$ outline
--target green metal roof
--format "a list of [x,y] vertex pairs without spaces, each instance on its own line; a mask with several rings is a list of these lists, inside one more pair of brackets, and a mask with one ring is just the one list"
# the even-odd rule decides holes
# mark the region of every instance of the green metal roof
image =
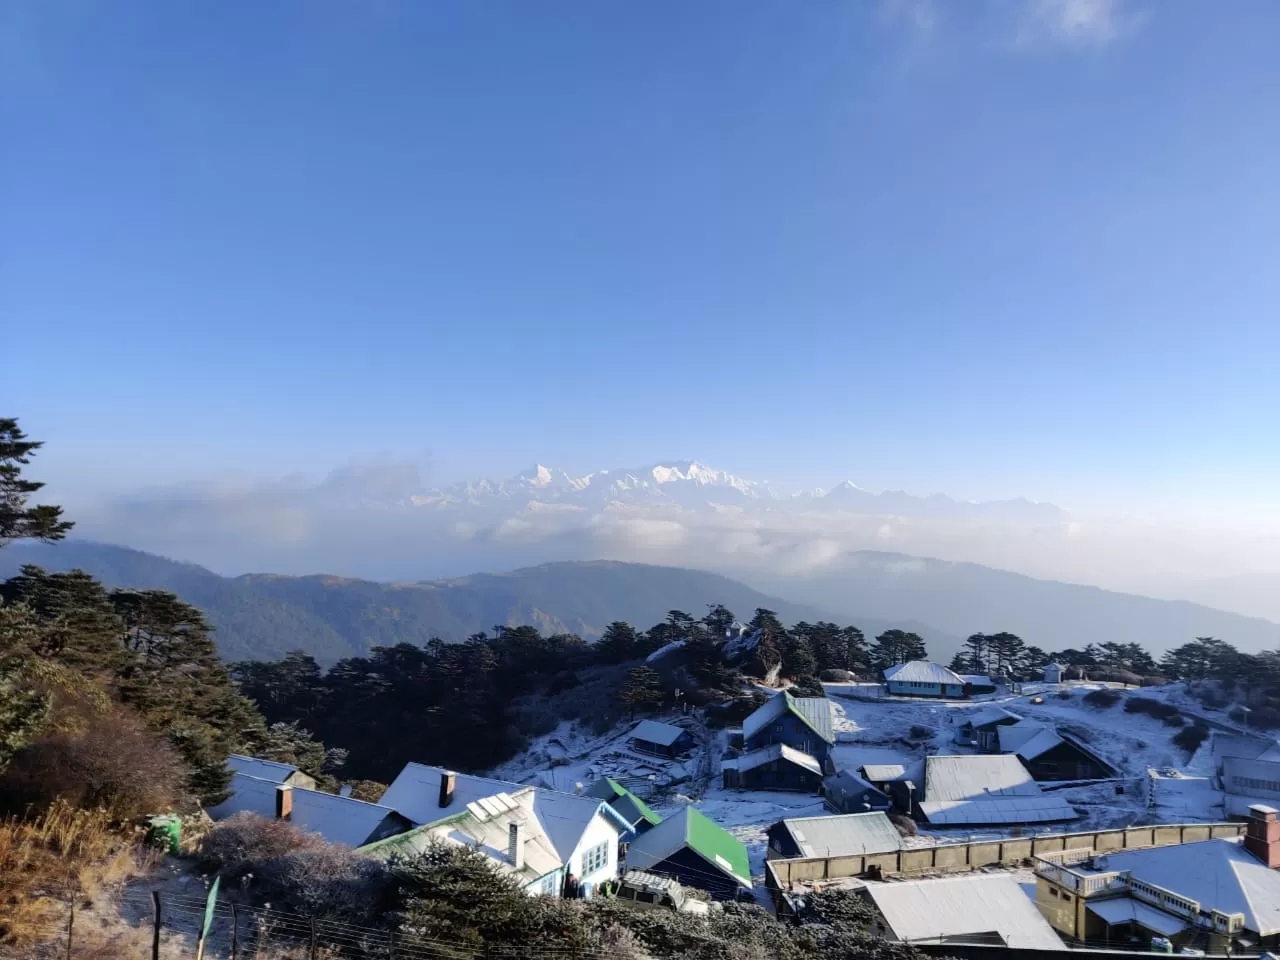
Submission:
[[685,807],[686,819],[686,839],[689,846],[705,858],[713,862],[726,861],[732,873],[750,882],[751,873],[748,853],[741,841],[693,807]]
[[605,779],[615,799],[627,798],[638,814],[651,824],[656,825],[662,823],[662,818],[655,812],[636,795],[611,778]]

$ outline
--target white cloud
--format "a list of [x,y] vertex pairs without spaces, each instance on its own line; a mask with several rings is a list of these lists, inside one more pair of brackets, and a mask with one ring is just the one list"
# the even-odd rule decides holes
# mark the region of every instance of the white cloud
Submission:
[[883,0],[880,9],[880,16],[886,22],[904,24],[920,32],[931,32],[938,24],[938,10],[933,0]]
[[1079,46],[1103,46],[1138,30],[1146,18],[1146,13],[1132,9],[1124,0],[1030,0],[1025,5],[1017,39],[1021,45],[1031,45],[1047,41]]

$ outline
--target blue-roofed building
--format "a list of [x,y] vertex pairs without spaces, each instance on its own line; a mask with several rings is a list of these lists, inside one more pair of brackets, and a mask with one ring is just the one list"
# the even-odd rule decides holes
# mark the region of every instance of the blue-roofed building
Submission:
[[242,774],[262,780],[308,789],[314,789],[316,785],[314,779],[301,771],[295,765],[241,755],[232,755],[228,758],[227,765],[234,774]]
[[772,790],[791,790],[812,793],[820,792],[823,776],[822,766],[815,757],[782,743],[774,743],[722,761],[722,775],[725,788]]
[[689,752],[695,744],[693,737],[687,729],[671,724],[646,719],[639,722],[632,731],[629,739],[632,747],[640,752],[665,757],[674,757]]
[[820,773],[835,772],[829,768],[830,747],[835,743],[832,721],[832,704],[826,697],[797,698],[782,690],[745,719],[743,723],[743,744],[745,754],[775,744],[783,744],[813,758],[817,762]]
[[662,818],[637,796],[613,778],[602,778],[589,785],[586,790],[587,795],[603,800],[608,803],[630,823],[633,832],[638,835],[662,822]]

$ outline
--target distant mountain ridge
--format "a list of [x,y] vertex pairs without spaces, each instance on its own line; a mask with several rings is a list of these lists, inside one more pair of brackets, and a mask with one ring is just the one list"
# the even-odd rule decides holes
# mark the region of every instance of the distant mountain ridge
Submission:
[[611,504],[706,509],[718,504],[781,511],[827,511],[937,518],[979,518],[1050,524],[1064,521],[1069,515],[1059,507],[1022,498],[987,502],[960,501],[942,494],[920,497],[900,491],[869,492],[848,480],[832,488],[783,493],[762,482],[747,479],[692,461],[678,461],[639,468],[603,470],[578,477],[540,464],[504,481],[482,480],[457,484],[408,497],[407,503],[415,507],[453,510],[490,507],[526,509],[536,504],[550,504],[572,509],[599,510]]
[[545,632],[570,632],[594,640],[612,620],[625,620],[642,630],[654,625],[672,608],[700,617],[710,604],[721,603],[745,619],[759,606],[774,610],[785,623],[825,620],[856,624],[871,636],[893,625],[917,631],[941,650],[953,650],[960,640],[913,621],[891,624],[872,619],[859,621],[766,595],[720,575],[687,569],[603,561],[553,563],[502,573],[411,583],[387,583],[325,575],[297,577],[263,574],[223,577],[197,566],[126,548],[82,541],[52,545],[15,545],[0,552],[0,578],[11,576],[26,562],[54,570],[82,569],[112,586],[170,590],[206,612],[214,626],[219,651],[226,660],[278,658],[291,649],[304,649],[324,663],[367,652],[373,646],[405,642],[420,644],[435,636],[454,643],[497,625],[533,625]]

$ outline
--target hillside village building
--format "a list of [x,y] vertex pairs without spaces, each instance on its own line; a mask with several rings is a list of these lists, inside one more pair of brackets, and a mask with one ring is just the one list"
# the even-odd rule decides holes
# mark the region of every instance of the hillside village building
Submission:
[[1178,948],[1200,949],[1213,954],[1280,947],[1280,821],[1275,808],[1255,804],[1243,839],[1213,839],[1176,845],[1100,853],[1087,849],[1041,854],[1035,861],[1037,906],[1056,930],[1073,939],[1126,944],[1162,936]]
[[646,719],[639,722],[632,731],[630,737],[630,745],[639,752],[667,758],[675,757],[689,752],[694,747],[694,739],[687,729],[671,724]]
[[767,859],[861,856],[895,852],[903,848],[903,840],[897,829],[882,811],[854,814],[783,819],[772,825],[767,832],[768,842]]
[[900,882],[868,883],[859,892],[876,907],[877,918],[870,930],[873,935],[901,942],[928,943],[985,943],[997,947],[1062,950],[1063,942],[1013,877],[1006,874],[972,874],[963,876]]
[[1221,787],[1225,793],[1224,804],[1226,814],[1231,817],[1242,818],[1250,816],[1250,807],[1258,803],[1280,807],[1280,741],[1266,738],[1215,733],[1212,746],[1215,765]]
[[782,690],[743,721],[741,754],[724,759],[721,764],[724,787],[729,788],[791,790],[820,793],[824,777],[834,772],[830,757],[830,750],[835,741],[831,702],[825,697],[797,698]]
[[823,781],[822,792],[826,805],[836,813],[845,814],[852,814],[870,811],[888,811],[893,806],[890,798],[871,784],[850,771],[842,771]]
[[961,676],[942,665],[926,661],[912,661],[888,667],[883,671],[886,690],[890,695],[914,697],[967,698],[972,694],[972,688]]
[[673,877],[685,886],[703,889],[719,900],[732,899],[752,886],[748,852],[739,840],[691,806],[686,806],[630,843],[627,852],[627,867]]
[[1044,793],[1018,758],[1010,754],[997,755],[930,756],[912,765],[867,765],[862,768],[864,777],[891,797],[897,811],[934,826],[990,826],[1064,822],[1079,817],[1074,808],[1060,797]]

